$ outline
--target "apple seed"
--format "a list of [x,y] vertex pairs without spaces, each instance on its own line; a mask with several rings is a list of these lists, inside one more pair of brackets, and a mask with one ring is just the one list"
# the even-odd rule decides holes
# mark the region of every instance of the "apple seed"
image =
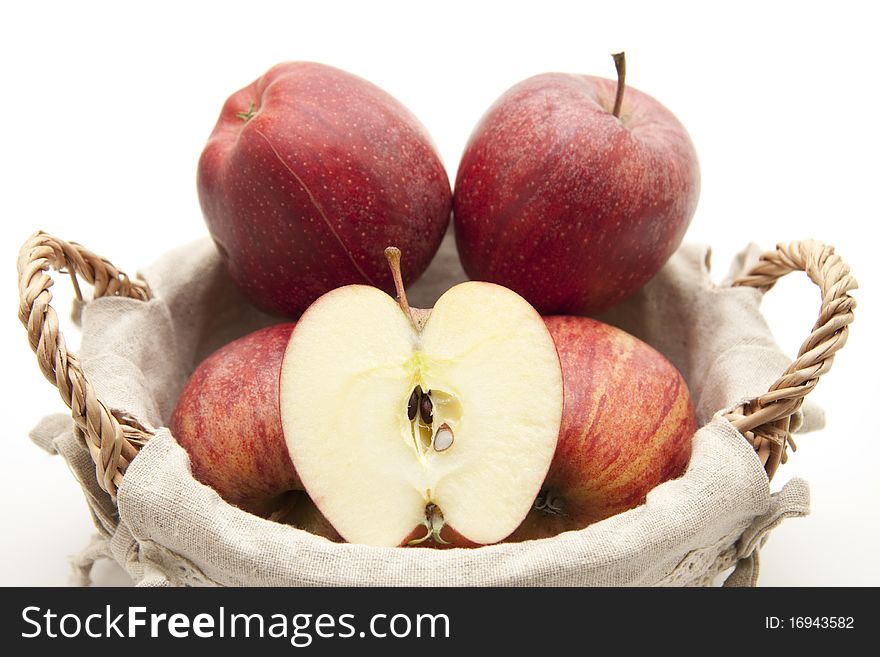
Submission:
[[425,424],[430,425],[433,419],[433,404],[430,396],[430,390],[422,396],[419,405],[419,410],[421,417]]
[[450,447],[454,441],[454,435],[448,424],[443,423],[438,430],[434,438],[433,444],[435,451],[440,452],[444,451]]
[[419,386],[415,386],[407,404],[407,416],[409,421],[414,421],[415,419],[421,395],[421,390]]

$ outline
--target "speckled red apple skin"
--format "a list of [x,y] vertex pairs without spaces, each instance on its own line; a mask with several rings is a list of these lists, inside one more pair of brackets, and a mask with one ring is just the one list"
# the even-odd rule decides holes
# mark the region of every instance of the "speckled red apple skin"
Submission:
[[594,314],[611,307],[637,290],[659,270],[680,243],[695,211],[699,195],[700,177],[696,153],[688,133],[671,112],[649,96],[627,86],[619,120],[612,114],[617,82],[589,76],[553,73],[536,76],[513,86],[494,103],[473,131],[460,163],[455,184],[454,211],[457,244],[464,269],[471,278],[499,283],[517,291],[543,314]]
[[281,364],[294,324],[286,323],[261,329],[228,344],[213,353],[198,366],[187,382],[179,398],[169,426],[174,437],[189,454],[194,478],[214,488],[226,501],[258,515],[266,515],[274,510],[277,498],[288,491],[302,488],[288,452],[280,421],[279,380]]
[[[439,246],[451,215],[451,191],[448,177],[425,128],[399,101],[369,82],[338,69],[316,63],[290,62],[278,65],[227,100],[198,164],[197,186],[202,211],[211,234],[235,283],[260,309],[296,318],[319,295],[345,284],[362,283],[375,285],[392,294],[395,288],[382,251],[391,244],[401,248],[403,277],[411,283],[424,271]],[[255,113],[246,121],[238,115],[252,108]]]
[[615,327],[584,317],[553,316],[544,319],[557,347],[564,379],[564,410],[557,447],[543,489],[561,500],[562,515],[551,515],[534,509],[508,540],[517,541],[553,536],[564,531],[579,529],[642,504],[648,492],[663,482],[683,475],[690,458],[696,425],[693,404],[685,382],[676,368],[660,353],[645,343]]

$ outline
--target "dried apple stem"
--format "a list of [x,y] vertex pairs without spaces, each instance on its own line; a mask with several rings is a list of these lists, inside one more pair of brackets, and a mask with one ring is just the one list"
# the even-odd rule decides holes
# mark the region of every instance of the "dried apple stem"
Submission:
[[411,321],[414,327],[418,329],[418,325],[407,299],[405,288],[403,282],[400,264],[401,256],[401,251],[396,247],[390,246],[385,249],[384,253],[390,267],[396,290],[396,299],[401,309]]
[[430,539],[439,544],[449,544],[449,542],[442,538],[441,533],[444,523],[443,515],[439,508],[433,503],[429,503],[426,507],[424,524],[426,528],[426,533],[423,537],[412,540],[408,542],[407,546],[415,546],[421,544]]
[[614,107],[612,113],[616,118],[620,118],[625,87],[625,53],[621,52],[612,55],[616,68],[618,81]]

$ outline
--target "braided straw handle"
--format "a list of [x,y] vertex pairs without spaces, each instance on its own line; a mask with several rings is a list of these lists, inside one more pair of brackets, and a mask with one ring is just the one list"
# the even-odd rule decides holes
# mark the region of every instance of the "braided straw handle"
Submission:
[[726,417],[751,443],[764,464],[768,477],[772,478],[780,464],[787,461],[786,446],[797,449],[790,432],[791,418],[800,408],[806,395],[815,388],[819,378],[830,370],[835,353],[846,343],[856,301],[847,293],[857,287],[857,282],[846,265],[832,247],[810,240],[777,245],[776,251],[763,254],[757,264],[744,276],[734,281],[733,286],[750,286],[766,292],[783,276],[794,271],[804,271],[821,290],[821,311],[810,335],[800,348],[796,359],[766,393],[731,411]]
[[21,248],[18,261],[19,291],[20,296],[19,319],[26,328],[30,344],[43,374],[58,389],[62,399],[71,410],[77,435],[85,443],[96,466],[96,474],[99,485],[114,498],[128,465],[151,434],[133,419],[117,416],[98,399],[84,372],[78,357],[67,350],[64,338],[60,331],[56,312],[51,305],[53,280],[47,272],[50,268],[70,274],[77,297],[82,300],[77,274],[94,287],[93,297],[120,296],[143,300],[152,298],[146,283],[131,279],[108,262],[78,244],[63,241],[38,231],[30,237]]

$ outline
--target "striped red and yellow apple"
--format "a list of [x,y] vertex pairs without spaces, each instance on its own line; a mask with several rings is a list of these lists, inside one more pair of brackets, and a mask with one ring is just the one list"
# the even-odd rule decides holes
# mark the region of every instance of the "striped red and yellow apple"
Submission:
[[659,484],[683,474],[690,459],[693,434],[696,428],[693,404],[686,383],[676,368],[661,354],[650,346],[618,328],[585,317],[556,316],[544,318],[558,350],[564,381],[564,410],[556,451],[542,489],[530,513],[508,540],[517,541],[549,537],[564,531],[579,529],[642,504],[649,492]]
[[294,324],[286,323],[263,328],[224,345],[199,364],[186,383],[179,397],[169,424],[172,434],[189,455],[193,477],[213,488],[228,502],[257,515],[269,515],[282,503],[286,492],[303,488],[287,450],[281,428],[279,401],[279,370]]

